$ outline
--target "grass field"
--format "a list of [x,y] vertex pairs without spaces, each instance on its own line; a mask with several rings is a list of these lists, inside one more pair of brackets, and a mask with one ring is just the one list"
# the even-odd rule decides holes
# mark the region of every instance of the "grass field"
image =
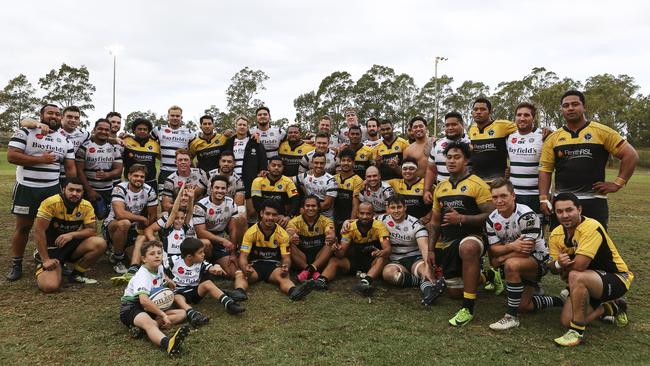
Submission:
[[[566,331],[559,323],[559,308],[523,316],[521,327],[511,332],[495,334],[487,326],[502,316],[505,310],[505,298],[482,292],[477,303],[475,320],[462,329],[452,329],[446,322],[459,308],[459,302],[442,296],[431,309],[422,309],[417,289],[397,289],[382,285],[371,302],[351,292],[354,278],[334,282],[328,293],[313,293],[304,302],[294,303],[268,284],[253,285],[246,303],[247,311],[241,316],[229,316],[214,300],[206,299],[197,307],[212,318],[210,324],[192,332],[185,345],[182,358],[170,361],[147,340],[132,340],[118,318],[119,297],[124,289],[112,287],[108,281],[112,271],[105,256],[89,275],[100,280],[99,285],[89,286],[67,285],[59,294],[43,295],[36,289],[33,277],[33,261],[26,259],[24,279],[16,283],[3,282],[9,264],[8,249],[14,221],[9,213],[11,188],[14,182],[13,169],[8,169],[4,155],[0,157],[0,236],[6,238],[0,249],[0,283],[3,287],[0,303],[0,364],[192,364],[246,364],[251,365],[306,364],[325,365],[356,364],[389,365],[400,364],[489,365],[505,363],[516,365],[626,365],[649,364],[648,351],[650,344],[650,309],[644,301],[650,297],[650,255],[648,249],[650,206],[650,173],[640,170],[623,191],[610,197],[610,230],[615,242],[637,278],[628,294],[630,325],[623,329],[597,322],[587,328],[587,344],[575,349],[559,349],[551,340]],[[543,280],[547,293],[558,293],[563,286],[556,277],[548,276]],[[218,282],[219,286],[230,287],[227,282]],[[34,248],[30,241],[28,253]]]

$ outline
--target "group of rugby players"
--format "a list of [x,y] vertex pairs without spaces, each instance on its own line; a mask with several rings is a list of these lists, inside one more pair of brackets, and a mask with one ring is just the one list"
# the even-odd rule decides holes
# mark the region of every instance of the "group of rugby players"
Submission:
[[[148,119],[134,119],[128,133],[121,132],[121,114],[113,112],[96,122],[91,134],[78,128],[80,111],[75,107],[60,108],[49,103],[41,109],[40,120],[24,120],[9,142],[8,160],[17,166],[12,208],[17,227],[11,242],[12,264],[7,280],[18,280],[22,274],[22,260],[31,227],[35,226],[37,284],[43,292],[58,291],[64,278],[76,283],[97,283],[85,273],[106,251],[117,275],[112,283],[126,285],[119,318],[135,331],[144,330],[152,341],[169,353],[175,353],[188,330],[185,325],[168,338],[158,328],[188,320],[194,325],[206,324],[208,318],[190,306],[210,294],[232,314],[243,313],[249,284],[262,280],[275,285],[292,300],[300,300],[314,290],[325,290],[338,275],[358,275],[354,291],[370,297],[379,279],[396,287],[419,287],[423,305],[429,305],[444,292],[463,301],[460,309],[448,322],[457,328],[472,321],[479,286],[507,296],[507,314],[489,327],[498,331],[519,326],[519,312],[563,306],[561,321],[569,330],[554,341],[563,347],[582,344],[586,324],[595,319],[606,319],[623,327],[627,322],[625,294],[634,278],[607,232],[608,210],[606,195],[621,190],[632,175],[639,155],[615,130],[586,119],[584,94],[572,89],[561,97],[561,108],[567,124],[555,132],[537,127],[535,106],[525,102],[516,107],[515,122],[491,119],[491,101],[480,97],[473,103],[472,124],[467,127],[460,113],[450,112],[444,118],[444,138],[429,137],[426,119],[417,116],[409,122],[408,140],[394,134],[392,121],[371,118],[361,125],[353,108],[345,110],[346,126],[337,132],[331,130],[332,119],[323,115],[314,134],[295,124],[284,130],[272,126],[269,107],[257,108],[255,127],[242,115],[234,120],[234,129],[217,133],[211,116],[202,116],[198,135],[182,125],[182,108],[173,105],[168,112],[168,125],[154,128]],[[176,310],[161,311],[149,298],[151,291],[164,283],[175,290]],[[559,296],[545,296],[539,281],[549,271],[567,282]],[[621,160],[618,176],[613,182],[605,182],[605,168],[610,154]],[[221,275],[234,281],[232,290],[220,290],[210,279]],[[96,221],[102,220],[103,238],[96,235]],[[553,172],[555,176],[554,192],[550,191]]]

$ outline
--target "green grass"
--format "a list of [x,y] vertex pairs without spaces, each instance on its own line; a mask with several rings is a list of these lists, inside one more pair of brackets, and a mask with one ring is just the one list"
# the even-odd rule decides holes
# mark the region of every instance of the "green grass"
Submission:
[[[459,308],[459,302],[442,296],[431,309],[422,309],[417,289],[395,289],[382,284],[371,302],[352,293],[353,278],[334,282],[329,292],[312,294],[304,302],[292,303],[275,288],[267,284],[253,284],[243,316],[229,316],[213,299],[206,299],[197,307],[212,317],[210,324],[192,332],[184,348],[183,358],[172,362],[178,364],[224,364],[273,365],[281,364],[354,365],[426,364],[463,365],[478,364],[489,365],[502,363],[544,365],[648,364],[647,350],[650,345],[650,309],[644,301],[650,296],[650,255],[646,245],[650,230],[647,225],[650,217],[650,173],[640,170],[622,192],[610,196],[610,231],[624,259],[635,273],[637,278],[628,294],[630,305],[630,325],[624,329],[596,322],[587,329],[587,344],[575,349],[560,349],[551,341],[566,331],[559,323],[559,308],[523,316],[521,327],[511,332],[496,334],[488,329],[488,325],[502,316],[505,309],[505,298],[482,292],[477,303],[475,320],[463,329],[452,329],[446,322]],[[103,364],[151,364],[171,362],[146,340],[132,340],[118,318],[119,299],[123,289],[111,287],[107,280],[112,274],[105,256],[90,274],[101,281],[98,285],[85,287],[68,285],[61,293],[50,295],[41,294],[35,287],[32,260],[26,260],[24,279],[16,283],[1,282],[3,289],[0,305],[0,359],[2,364],[22,363]],[[0,267],[2,276],[8,267],[8,242],[13,230],[13,219],[9,212],[12,172],[0,176],[0,195],[5,198],[0,204],[0,235],[7,238],[0,248]],[[556,293],[564,286],[556,277],[546,276],[544,283],[547,293]],[[217,282],[219,286],[230,287],[227,282]],[[34,248],[30,241],[28,253]]]

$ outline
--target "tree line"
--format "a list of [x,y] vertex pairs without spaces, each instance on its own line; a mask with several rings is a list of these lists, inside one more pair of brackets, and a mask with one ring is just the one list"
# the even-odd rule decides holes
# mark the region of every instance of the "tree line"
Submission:
[[[424,85],[418,86],[411,75],[396,72],[392,67],[374,65],[356,80],[347,71],[336,71],[323,78],[318,86],[297,96],[293,102],[296,114],[293,122],[283,118],[271,121],[273,125],[286,127],[295,121],[306,128],[315,129],[320,116],[329,114],[336,129],[344,122],[344,112],[347,107],[356,107],[360,121],[370,117],[393,120],[396,130],[404,132],[411,117],[422,116],[433,122],[436,102],[439,106],[438,131],[442,125],[444,113],[457,110],[470,122],[472,101],[481,96],[488,97],[493,103],[493,118],[514,120],[515,105],[524,101],[532,102],[538,109],[537,121],[541,126],[560,127],[563,123],[559,98],[567,90],[573,88],[581,90],[586,94],[588,118],[604,123],[622,133],[634,146],[650,146],[650,96],[639,93],[640,87],[630,75],[599,74],[582,81],[560,76],[542,67],[536,67],[519,80],[504,81],[493,87],[481,81],[466,80],[459,83],[451,76],[443,75],[429,79]],[[95,109],[92,100],[96,88],[89,81],[89,71],[85,66],[73,67],[64,63],[57,69],[53,69],[38,80],[39,93],[23,73],[15,77],[0,91],[0,131],[12,131],[22,118],[35,117],[43,102],[52,102],[62,106],[77,105],[82,110],[82,120],[87,117],[87,112]],[[265,83],[270,77],[263,71],[245,67],[232,77],[226,92],[226,110],[222,111],[214,104],[207,107],[203,113],[214,116],[217,129],[231,128],[235,117],[241,115],[254,119],[254,110],[265,102],[259,98],[260,92],[266,89]],[[165,111],[159,114],[149,110],[129,112],[126,116],[127,125],[137,117],[147,117],[157,126],[166,122]],[[197,122],[189,120],[185,124],[192,129],[197,130]]]

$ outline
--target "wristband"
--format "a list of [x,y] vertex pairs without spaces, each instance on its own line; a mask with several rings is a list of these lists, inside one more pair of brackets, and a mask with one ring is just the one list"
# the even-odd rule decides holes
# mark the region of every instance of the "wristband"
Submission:
[[562,268],[560,264],[559,265],[559,261],[555,261],[555,267],[557,270],[561,270]]
[[540,204],[545,204],[547,208],[551,211],[552,211],[552,205],[548,199],[544,199],[546,200],[540,200]]
[[540,202],[545,201],[543,200],[548,200],[548,196],[546,195],[540,195],[539,198],[540,198]]
[[626,185],[627,181],[625,179],[618,177],[612,182],[619,187],[622,188]]

